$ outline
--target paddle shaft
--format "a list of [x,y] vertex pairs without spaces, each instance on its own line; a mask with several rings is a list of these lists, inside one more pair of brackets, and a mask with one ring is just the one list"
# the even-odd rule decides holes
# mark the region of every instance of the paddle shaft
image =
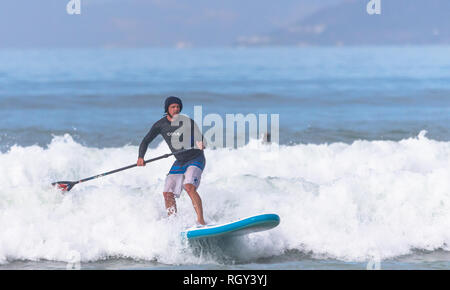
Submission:
[[[70,183],[70,187],[66,190],[69,191],[76,184],[84,182],[98,178],[115,173],[132,168],[137,166],[137,164],[133,164],[128,166],[127,166],[117,169],[100,174],[83,179],[73,182],[56,182],[52,183],[52,185],[66,183]],[[173,155],[174,155],[188,151],[191,149],[186,149],[176,152],[167,154],[154,158],[147,160],[144,161],[144,164],[155,161],[161,159],[169,157]]]
[[[117,169],[104,173],[90,177],[84,179],[78,180],[80,181],[75,182],[75,184],[87,181],[101,177],[115,173],[132,168],[137,166],[137,164],[133,164],[128,166]],[[175,153],[171,153],[160,156],[152,159],[146,160],[145,159],[144,164],[146,164],[155,161],[172,156],[173,155],[181,153],[186,151],[188,150],[183,150]]]

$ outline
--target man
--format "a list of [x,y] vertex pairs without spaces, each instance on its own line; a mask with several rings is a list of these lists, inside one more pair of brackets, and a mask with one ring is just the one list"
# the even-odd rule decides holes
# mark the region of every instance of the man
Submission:
[[[206,224],[203,217],[202,201],[197,191],[200,184],[201,175],[206,163],[203,150],[204,148],[203,137],[198,128],[192,119],[179,115],[182,109],[182,102],[178,97],[170,96],[165,101],[165,116],[154,124],[148,133],[143,139],[140,145],[137,166],[145,166],[144,159],[149,143],[153,141],[158,134],[161,134],[171,150],[175,155],[176,160],[173,164],[166,178],[163,195],[165,200],[165,205],[169,216],[177,212],[175,198],[179,198],[182,190],[185,189],[192,201],[197,217],[197,222],[202,225]],[[180,142],[184,143],[184,149],[180,147]],[[182,150],[184,152],[175,153]],[[194,148],[196,144],[197,148]]]

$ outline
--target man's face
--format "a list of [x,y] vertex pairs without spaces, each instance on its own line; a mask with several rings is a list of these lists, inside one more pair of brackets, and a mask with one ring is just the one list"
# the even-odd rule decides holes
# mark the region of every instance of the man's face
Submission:
[[178,114],[180,113],[180,105],[178,104],[170,104],[168,108],[168,112],[171,117],[173,117]]

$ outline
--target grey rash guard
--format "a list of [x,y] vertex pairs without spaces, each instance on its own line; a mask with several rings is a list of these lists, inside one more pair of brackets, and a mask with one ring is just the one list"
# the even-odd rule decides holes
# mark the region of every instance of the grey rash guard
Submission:
[[[181,129],[192,131],[190,133],[181,131],[181,136],[179,128],[183,126],[183,124],[181,121],[179,126],[174,126],[165,116],[154,124],[142,141],[139,148],[139,158],[144,158],[146,152],[149,144],[160,134],[168,145],[172,153],[182,150],[184,148],[174,148],[174,144],[172,144],[172,136],[175,132],[175,137],[181,141],[183,141],[183,137],[190,135],[190,144],[188,148],[193,148],[196,146],[195,141],[203,141],[203,137],[198,127],[192,119],[183,116],[183,120],[190,122],[190,126],[185,126]],[[175,158],[179,161],[186,162],[195,158],[203,154],[203,151],[198,149],[190,149],[185,152],[175,155]]]

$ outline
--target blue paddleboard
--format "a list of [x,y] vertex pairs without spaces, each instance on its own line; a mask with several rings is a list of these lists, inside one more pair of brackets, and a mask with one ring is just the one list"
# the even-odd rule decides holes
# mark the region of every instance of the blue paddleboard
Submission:
[[183,237],[187,238],[189,240],[205,238],[216,237],[236,236],[248,234],[256,232],[268,230],[277,226],[280,222],[280,217],[276,214],[262,214],[244,218],[228,223],[217,225],[211,225],[192,227],[188,229],[181,233]]

